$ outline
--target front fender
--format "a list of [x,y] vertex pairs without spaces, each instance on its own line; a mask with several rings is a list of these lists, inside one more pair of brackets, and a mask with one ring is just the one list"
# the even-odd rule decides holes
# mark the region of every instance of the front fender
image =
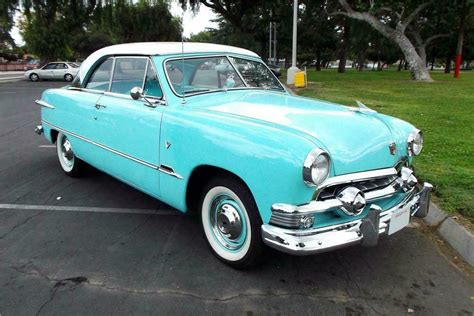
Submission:
[[[201,165],[207,165],[222,168],[239,176],[249,187],[255,199],[264,223],[268,223],[271,214],[270,210],[272,204],[278,202],[293,203],[297,204],[309,201],[315,190],[305,185],[302,179],[302,168],[303,162],[310,150],[317,146],[314,142],[307,138],[299,136],[266,123],[247,120],[235,117],[223,116],[212,112],[197,110],[185,107],[170,108],[164,113],[161,130],[160,163],[173,168],[175,172],[183,177],[183,180],[163,173],[160,178],[160,193],[162,200],[181,210],[186,212],[186,189],[192,170]],[[170,145],[168,149],[165,143]]]

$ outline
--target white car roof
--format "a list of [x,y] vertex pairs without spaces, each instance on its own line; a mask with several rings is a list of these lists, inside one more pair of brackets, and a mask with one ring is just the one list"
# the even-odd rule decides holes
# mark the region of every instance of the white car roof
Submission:
[[[90,67],[96,63],[100,59],[105,56],[112,55],[155,55],[178,54],[183,51],[183,46],[181,42],[143,42],[141,43],[131,43],[108,46],[98,50],[91,54],[80,66],[79,75],[80,80],[83,81]],[[245,49],[231,46],[207,43],[184,42],[184,54],[195,53],[231,53],[245,55],[255,57],[259,57],[256,53]]]

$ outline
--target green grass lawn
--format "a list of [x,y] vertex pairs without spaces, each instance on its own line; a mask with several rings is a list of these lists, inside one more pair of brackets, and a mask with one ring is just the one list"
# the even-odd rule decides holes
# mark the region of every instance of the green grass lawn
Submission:
[[452,74],[433,72],[434,83],[415,82],[411,80],[408,72],[397,72],[393,70],[385,70],[381,72],[367,70],[362,72],[351,70],[344,74],[339,74],[334,70],[326,70],[319,72],[308,70],[308,88],[296,89],[297,94],[327,100],[348,105],[355,105],[354,100],[360,100],[376,111],[403,119],[411,123],[424,132],[425,146],[420,156],[415,158],[415,168],[419,178],[434,185],[434,200],[447,212],[459,212],[474,222],[474,72],[461,72],[461,79],[455,80]]

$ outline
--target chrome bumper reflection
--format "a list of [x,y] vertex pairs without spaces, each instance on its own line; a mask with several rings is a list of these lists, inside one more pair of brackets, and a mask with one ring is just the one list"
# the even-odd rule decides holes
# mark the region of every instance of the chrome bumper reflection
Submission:
[[[264,243],[271,247],[284,252],[297,255],[307,255],[324,252],[354,244],[375,245],[379,235],[387,233],[390,225],[390,221],[394,212],[408,205],[411,211],[411,216],[423,217],[427,215],[429,208],[430,193],[433,185],[425,182],[422,187],[418,186],[408,193],[405,199],[393,208],[383,211],[376,204],[372,204],[369,214],[364,218],[342,224],[319,228],[303,230],[304,229],[292,229],[282,228],[268,224],[262,225],[262,236]],[[373,235],[371,232],[371,228],[377,230]]]

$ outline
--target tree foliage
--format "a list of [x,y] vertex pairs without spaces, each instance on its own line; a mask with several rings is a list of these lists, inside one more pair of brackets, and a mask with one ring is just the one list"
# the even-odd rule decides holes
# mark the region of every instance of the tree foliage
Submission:
[[10,49],[14,49],[16,45],[10,34],[10,32],[14,24],[13,18],[18,4],[18,0],[1,0],[0,3],[0,49],[3,50]]
[[26,20],[23,32],[24,39],[30,51],[38,55],[42,62],[58,59],[82,59],[97,49],[111,44],[128,42],[151,41],[172,41],[181,39],[181,24],[180,20],[172,16],[169,10],[168,3],[162,0],[142,0],[135,2],[124,0],[105,0],[101,1],[89,0],[76,1],[72,0],[51,0],[46,3],[42,0],[24,0],[24,12]]
[[[269,48],[269,22],[276,23],[277,44],[276,55],[289,61],[291,56],[292,36],[293,0],[84,0],[2,0],[0,7],[0,48],[13,47],[13,42],[9,33],[13,24],[13,17],[21,2],[25,17],[22,30],[29,51],[38,54],[43,61],[55,59],[81,59],[99,48],[116,43],[146,41],[175,41],[181,39],[181,21],[169,13],[169,1],[178,1],[185,9],[197,11],[201,5],[210,8],[218,15],[217,28],[204,31],[190,37],[189,41],[212,42],[233,45],[251,49],[267,59]],[[409,65],[415,77],[429,79],[426,64],[446,64],[448,71],[456,52],[457,39],[459,32],[460,16],[467,15],[464,33],[464,59],[468,61],[474,59],[473,18],[472,10],[463,11],[462,0],[299,0],[298,15],[298,59],[300,65],[313,66],[318,70],[329,65],[329,61],[340,60],[340,71],[344,71],[345,60],[349,58],[360,71],[369,63],[374,61],[379,71],[386,65],[400,61],[400,66]]]

